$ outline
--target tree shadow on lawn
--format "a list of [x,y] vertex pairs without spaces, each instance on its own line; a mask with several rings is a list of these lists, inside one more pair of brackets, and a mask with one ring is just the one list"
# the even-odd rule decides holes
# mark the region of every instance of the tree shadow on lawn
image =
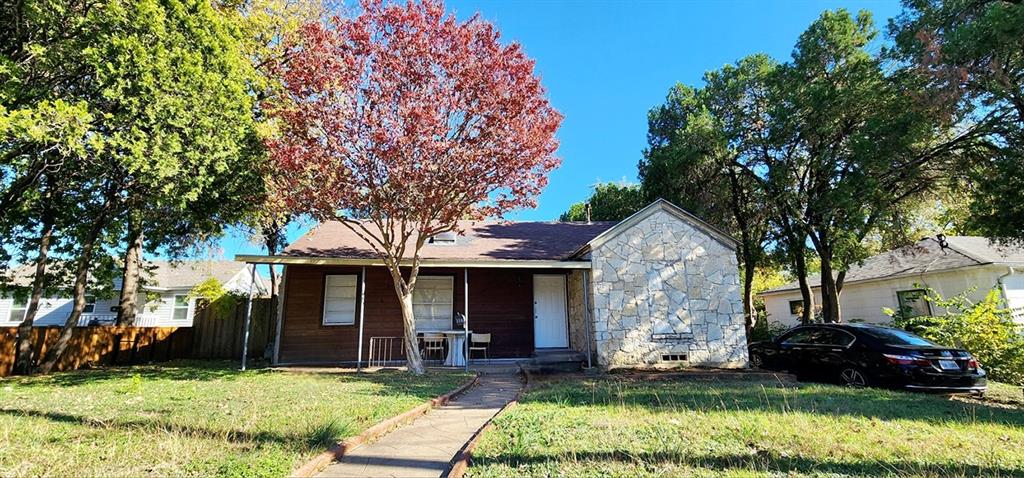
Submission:
[[240,372],[237,362],[214,360],[177,360],[157,364],[114,366],[99,368],[57,372],[48,375],[22,376],[7,377],[4,381],[25,387],[52,386],[70,387],[101,383],[109,381],[132,379],[136,374],[143,380],[197,381],[232,380],[241,378],[248,374],[267,373],[267,370],[256,369],[246,372]]
[[1024,414],[1021,410],[952,400],[944,396],[869,388],[861,389],[819,384],[784,384],[776,382],[736,381],[695,381],[683,379],[640,381],[617,379],[585,379],[560,378],[540,381],[520,402],[553,403],[566,406],[639,406],[654,412],[673,412],[681,410],[712,411],[759,411],[779,413],[801,412],[814,414],[841,415],[889,420],[896,419],[917,420],[940,425],[954,423],[988,423],[1024,427]]
[[541,465],[547,463],[586,463],[605,464],[616,462],[632,466],[658,476],[665,476],[665,464],[702,468],[722,472],[751,470],[778,473],[834,474],[842,476],[962,476],[967,477],[984,476],[989,477],[1024,476],[1023,469],[965,464],[925,464],[910,462],[871,460],[867,461],[824,461],[801,457],[782,456],[764,451],[754,452],[748,455],[732,454],[694,456],[679,453],[652,451],[637,451],[578,452],[574,451],[561,454],[533,454],[526,456],[518,454],[504,454],[474,457],[473,467],[481,467],[494,464],[502,464],[514,467],[524,465]]
[[40,418],[54,422],[105,430],[115,429],[136,432],[141,431],[166,433],[194,438],[228,442],[234,444],[253,446],[265,444],[276,444],[286,449],[299,453],[314,449],[323,449],[334,444],[337,440],[355,434],[353,427],[349,424],[333,421],[319,424],[305,433],[285,434],[263,431],[256,433],[234,430],[216,430],[194,425],[176,423],[158,419],[104,420],[59,412],[4,408],[0,410],[0,414],[17,418],[22,417]]

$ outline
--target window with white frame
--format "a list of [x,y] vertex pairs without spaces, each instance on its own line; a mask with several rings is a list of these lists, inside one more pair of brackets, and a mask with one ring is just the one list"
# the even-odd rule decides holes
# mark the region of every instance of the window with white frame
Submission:
[[323,325],[354,325],[355,319],[358,275],[326,275],[325,282],[323,320]]
[[413,296],[413,311],[416,322],[416,331],[447,330],[452,328],[453,306],[453,294],[454,276],[421,276],[417,278]]
[[27,300],[24,298],[19,298],[15,297],[13,299],[8,320],[11,322],[20,322],[24,320],[27,310]]
[[187,295],[174,295],[173,312],[172,320],[179,321],[183,321],[187,320],[189,307],[189,299]]
[[95,304],[96,300],[94,296],[87,295],[85,298],[85,305],[83,311],[86,314],[90,314],[94,313],[95,309]]
[[912,317],[927,316],[931,315],[930,305],[926,299],[926,291],[922,289],[916,289],[912,290],[897,291],[897,301],[901,313],[908,317]]

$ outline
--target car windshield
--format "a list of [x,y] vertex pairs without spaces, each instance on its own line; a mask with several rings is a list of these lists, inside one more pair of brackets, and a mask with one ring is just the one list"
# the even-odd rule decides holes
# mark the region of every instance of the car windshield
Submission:
[[892,328],[870,327],[860,329],[864,332],[878,339],[888,345],[936,346],[935,344],[923,338],[906,331]]

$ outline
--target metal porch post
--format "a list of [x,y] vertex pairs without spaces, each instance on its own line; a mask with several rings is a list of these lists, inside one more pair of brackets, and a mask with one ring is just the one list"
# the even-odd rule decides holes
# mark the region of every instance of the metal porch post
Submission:
[[468,311],[469,303],[468,272],[468,268],[464,268],[464,342],[463,353],[465,354],[464,369],[468,372],[469,356],[469,351],[470,344],[469,342],[470,338],[468,334],[469,309]]
[[249,332],[252,309],[253,298],[255,285],[256,265],[252,263],[248,263],[252,270],[250,278],[250,283],[246,314],[245,314],[243,338],[243,347],[241,365],[241,370],[246,371],[248,346]]
[[364,322],[366,278],[366,267],[362,267],[361,274],[360,299],[359,308],[359,324],[358,335],[357,358],[357,371],[361,371],[361,363],[362,359]]
[[[276,366],[279,362],[280,344],[283,322],[284,300],[286,289],[285,283],[287,272],[287,265],[283,266],[280,282],[278,286],[277,296],[278,300],[275,306],[276,323],[273,349],[272,364]],[[268,265],[273,268],[273,263]]]

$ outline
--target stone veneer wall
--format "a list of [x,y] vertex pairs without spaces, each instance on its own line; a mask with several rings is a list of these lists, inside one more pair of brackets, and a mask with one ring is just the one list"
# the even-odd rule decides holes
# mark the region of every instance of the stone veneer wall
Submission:
[[[591,352],[597,350],[592,329],[589,334],[586,329],[587,319],[585,312],[583,270],[572,270],[567,276],[568,302],[569,339],[571,349],[587,354],[587,336],[591,338]],[[588,300],[592,305],[593,298],[592,293]]]
[[686,354],[688,365],[742,367],[747,365],[746,340],[737,260],[735,252],[690,223],[663,210],[658,210],[637,224],[596,248],[591,254],[595,343],[598,363],[605,368],[661,363],[663,354]]

